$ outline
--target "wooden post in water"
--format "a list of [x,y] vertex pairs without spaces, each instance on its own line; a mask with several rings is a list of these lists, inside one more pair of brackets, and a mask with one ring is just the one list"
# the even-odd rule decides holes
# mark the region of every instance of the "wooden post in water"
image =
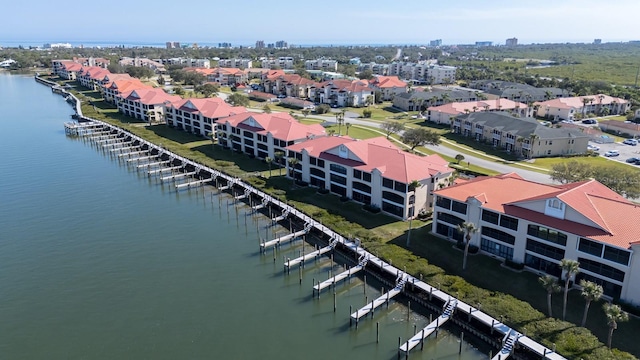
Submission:
[[414,335],[417,333],[417,324],[414,324],[413,336]]
[[399,360],[401,356],[400,347],[402,344],[402,340],[400,336],[398,339],[398,350],[397,355]]
[[336,312],[337,304],[337,295],[334,291],[333,297],[334,303],[334,309],[333,307],[334,313]]
[[459,354],[461,354],[462,350],[462,348],[464,340],[464,332],[461,332],[460,342],[459,349]]
[[411,309],[410,307],[411,303],[412,302],[408,301],[407,310],[407,321],[411,320],[410,319]]
[[364,275],[363,280],[364,280],[364,284],[363,289],[364,287],[364,294],[366,298],[366,288],[367,288],[366,284],[367,286],[366,281],[366,275]]
[[297,267],[299,268],[299,283],[301,286],[302,280],[302,268],[301,266]]
[[349,313],[350,327],[352,326],[352,322],[353,318],[351,317],[352,311],[352,305],[350,305],[349,308]]
[[274,245],[273,250],[273,261],[275,264],[276,260],[276,248]]
[[376,343],[379,343],[379,322],[376,322]]

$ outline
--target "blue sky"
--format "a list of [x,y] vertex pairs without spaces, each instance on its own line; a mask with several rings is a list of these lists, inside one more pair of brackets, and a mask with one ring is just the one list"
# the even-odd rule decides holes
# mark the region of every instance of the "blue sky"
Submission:
[[235,45],[252,45],[259,39],[267,43],[284,40],[292,44],[424,44],[433,39],[442,39],[444,44],[472,43],[476,41],[493,41],[502,45],[506,38],[517,37],[520,43],[569,42],[590,42],[595,38],[602,38],[604,42],[640,40],[640,29],[635,18],[640,12],[640,0],[538,0],[534,2],[494,0],[387,0],[350,0],[317,2],[300,0],[259,1],[255,0],[235,1],[204,0],[176,1],[120,0],[101,2],[63,2],[56,5],[49,0],[31,0],[27,3],[13,0],[3,5],[0,26],[0,45],[19,42],[40,44],[46,42],[73,42],[160,43],[171,41],[207,43],[230,42]]

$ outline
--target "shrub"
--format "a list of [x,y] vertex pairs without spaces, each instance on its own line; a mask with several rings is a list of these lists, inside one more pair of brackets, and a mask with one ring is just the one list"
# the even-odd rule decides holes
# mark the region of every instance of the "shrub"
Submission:
[[324,114],[329,112],[330,110],[330,109],[329,105],[323,104],[316,106],[315,110],[316,114]]
[[379,207],[372,205],[368,204],[363,206],[363,209],[372,213],[378,213],[381,211]]
[[505,265],[516,270],[523,270],[524,268],[524,263],[519,263],[514,261],[510,259],[505,259]]
[[318,188],[317,192],[321,194],[328,194],[330,191],[328,189],[324,188]]
[[350,200],[350,198],[346,196],[342,196],[340,199],[341,202],[346,202]]
[[297,180],[296,179],[295,184],[301,187],[307,187],[309,184],[308,183],[301,180]]
[[364,109],[366,110],[363,110],[363,117],[366,118],[371,118],[372,114],[372,111],[368,109]]

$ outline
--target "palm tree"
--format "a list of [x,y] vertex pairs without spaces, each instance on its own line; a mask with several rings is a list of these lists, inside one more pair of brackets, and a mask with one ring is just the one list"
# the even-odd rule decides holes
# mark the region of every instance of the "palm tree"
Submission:
[[533,150],[534,142],[540,137],[534,133],[532,133],[529,137],[529,159],[531,159],[533,155]]
[[463,266],[462,270],[464,271],[466,268],[468,251],[472,235],[479,230],[475,224],[471,222],[464,222],[458,225],[457,230],[464,234],[465,243],[464,246],[463,262]]
[[300,161],[296,158],[289,158],[288,161],[288,163],[291,168],[291,175],[294,186],[295,184],[295,167],[299,162]]
[[582,288],[581,295],[586,299],[585,308],[581,326],[585,327],[587,319],[590,303],[593,301],[598,301],[603,294],[603,287],[600,285],[590,281],[582,279],[579,284]]
[[548,313],[549,317],[553,317],[552,312],[552,294],[560,291],[561,289],[557,282],[556,278],[549,275],[538,278],[539,283],[543,286],[547,292],[547,299]]
[[265,161],[268,165],[269,169],[269,177],[271,177],[272,164],[273,160],[272,158],[267,156],[265,159]]
[[611,347],[613,331],[617,328],[617,322],[625,322],[629,320],[628,314],[621,309],[620,306],[609,303],[605,303],[603,307],[605,314],[607,318],[609,327],[608,341],[607,343],[610,350]]
[[582,114],[584,118],[585,117],[586,105],[592,101],[594,100],[592,99],[587,97],[583,97],[581,100],[583,104]]
[[338,135],[341,135],[341,128],[342,124],[344,121],[344,113],[342,112],[340,112],[335,114],[337,125],[338,123]]
[[305,108],[301,110],[302,115],[306,118],[309,114],[310,114],[311,110],[307,108]]
[[345,123],[346,130],[346,134],[348,137],[349,129],[352,125],[351,123],[347,122],[348,123]]
[[285,153],[281,151],[276,151],[278,152],[274,152],[274,155],[277,161],[277,162],[280,166],[279,175],[281,175],[282,169],[282,158],[284,157]]
[[569,284],[572,277],[580,271],[579,266],[579,262],[575,260],[569,259],[562,259],[559,267],[563,270],[564,274],[564,280],[565,282],[564,287],[563,310],[562,320],[566,320],[566,311],[568,299]]

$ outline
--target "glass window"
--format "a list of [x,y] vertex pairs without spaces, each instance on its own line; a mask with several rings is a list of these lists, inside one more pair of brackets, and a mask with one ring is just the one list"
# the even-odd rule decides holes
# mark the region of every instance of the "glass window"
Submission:
[[348,180],[344,177],[334,174],[330,174],[330,178],[331,182],[334,182],[342,185],[346,185],[347,181]]
[[528,235],[532,236],[555,243],[565,246],[566,245],[567,237],[564,233],[544,227],[530,224],[527,230]]
[[382,183],[383,187],[384,187],[392,189],[394,188],[393,183],[394,183],[393,180],[385,178],[384,177]]
[[576,282],[580,283],[580,280],[585,280],[593,282],[602,286],[604,291],[604,294],[611,297],[615,299],[619,299],[621,294],[622,286],[585,273],[580,273],[576,275]]
[[325,174],[324,171],[321,170],[316,168],[310,168],[310,174],[315,176],[320,177],[324,179],[325,178]]
[[552,259],[559,260],[563,259],[565,255],[565,250],[548,245],[542,243],[531,239],[527,239],[526,249],[530,251],[534,252]]
[[603,258],[623,265],[628,265],[630,256],[630,252],[620,249],[614,248],[609,246],[605,246],[604,254]]
[[359,190],[363,192],[370,193],[371,193],[371,188],[370,186],[360,182],[354,181],[353,181],[352,185],[353,189]]
[[580,238],[579,246],[578,249],[582,252],[590,254],[595,256],[600,257],[602,256],[603,246],[603,244],[588,240],[584,238]]
[[405,204],[404,197],[403,197],[397,194],[391,192],[385,191],[383,191],[382,194],[383,199],[389,200],[399,204]]
[[493,224],[498,225],[499,221],[499,214],[494,212],[483,209],[482,212],[482,220]]
[[323,168],[325,167],[325,163],[324,160],[318,159],[317,164],[317,166]]
[[309,160],[310,164],[315,166],[317,163],[317,158],[313,157],[309,157]]
[[456,201],[453,201],[452,204],[451,210],[462,214],[467,214],[467,204],[465,203],[460,202]]
[[558,264],[538,257],[527,253],[525,255],[525,265],[535,270],[539,270],[545,273],[553,276],[560,277],[562,272],[562,271]]
[[464,220],[457,217],[456,216],[444,213],[438,213],[437,217],[438,221],[443,221],[453,225],[456,226],[463,223],[465,221]]
[[396,181],[394,184],[394,189],[397,191],[401,192],[406,193],[407,189],[407,185],[403,183],[399,182]]
[[578,258],[579,263],[581,269],[595,273],[609,278],[623,283],[625,273],[622,271],[596,261],[590,260],[583,258]]
[[399,217],[403,217],[404,213],[404,207],[389,203],[383,200],[382,205],[382,210],[388,213],[395,215]]
[[513,257],[513,248],[502,244],[497,243],[485,238],[481,238],[481,250],[498,256],[507,259],[511,260]]
[[442,196],[438,196],[436,199],[436,206],[450,210],[452,201],[450,199],[441,197]]
[[354,169],[353,172],[353,177],[357,179],[361,179],[362,177],[362,171]]
[[482,226],[481,231],[482,235],[486,236],[499,241],[513,245],[515,242],[515,238],[514,236],[500,230],[496,229],[490,227]]
[[513,230],[517,230],[518,228],[518,219],[504,215],[501,215],[500,220],[500,226]]
[[371,174],[369,173],[363,173],[362,176],[363,174],[362,180],[366,181],[367,182],[371,182]]
[[347,171],[347,169],[343,166],[336,164],[332,163],[331,165],[330,163],[330,169],[331,171],[346,175]]

